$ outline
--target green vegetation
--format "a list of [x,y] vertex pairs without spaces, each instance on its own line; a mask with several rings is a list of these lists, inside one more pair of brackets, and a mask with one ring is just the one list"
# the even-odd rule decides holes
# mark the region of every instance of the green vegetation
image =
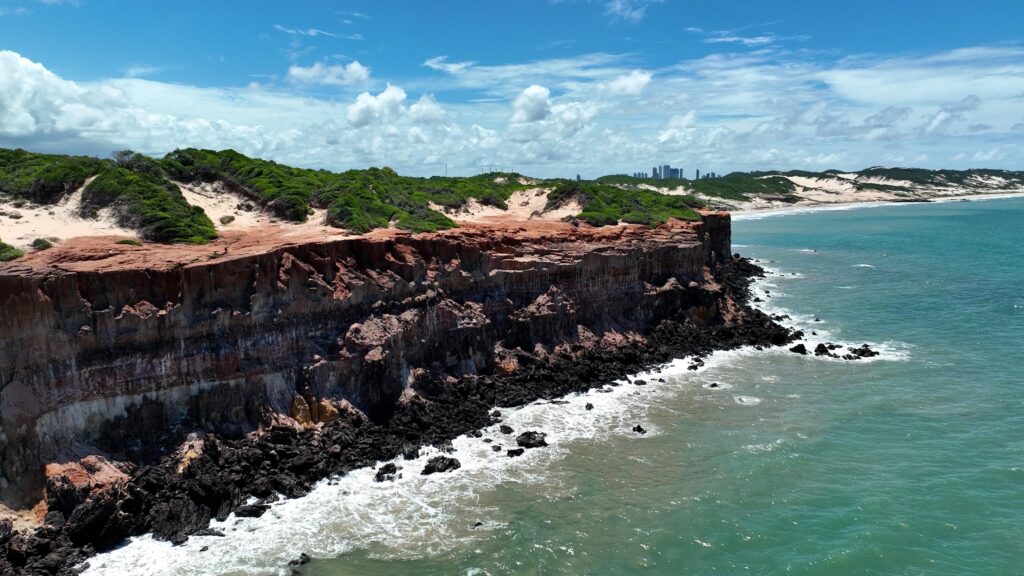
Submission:
[[112,167],[101,174],[86,188],[82,200],[82,210],[86,216],[95,216],[100,208],[111,207],[118,216],[118,223],[123,226],[139,230],[144,238],[159,242],[182,242],[202,244],[216,237],[215,227],[201,208],[189,205],[176,186],[160,176],[142,172],[132,172],[124,168]]
[[685,220],[699,220],[699,216],[694,208],[700,207],[701,203],[691,196],[677,195],[666,195],[643,189],[626,190],[621,187],[605,183],[588,181],[560,181],[549,194],[547,204],[548,208],[553,208],[570,199],[576,199],[583,207],[582,212],[575,217],[594,226],[612,225],[623,222],[653,226],[666,222],[670,218]]
[[32,153],[19,149],[0,149],[0,192],[12,196],[30,200],[42,204],[54,203],[65,194],[73,191],[82,185],[87,178],[100,172],[103,168],[104,162],[94,158],[75,156],[63,156]]
[[742,201],[749,200],[750,196],[771,196],[786,200],[797,200],[793,195],[794,185],[787,179],[767,173],[732,173],[721,177],[696,180],[678,179],[663,179],[637,178],[625,175],[611,175],[598,178],[598,182],[633,188],[643,184],[662,189],[671,189],[682,187],[693,193],[698,193],[708,197],[720,198],[725,200]]
[[220,180],[286,219],[303,222],[314,208],[327,209],[329,224],[361,232],[388,226],[393,220],[399,228],[419,232],[455,227],[454,222],[441,213],[429,208],[429,202],[450,208],[461,207],[472,197],[484,204],[506,208],[505,201],[516,190],[523,188],[515,174],[492,173],[466,178],[417,178],[400,176],[389,168],[374,168],[336,173],[324,170],[296,168],[265,160],[250,158],[231,150],[220,151],[186,149],[173,151],[160,161],[167,174],[174,180],[208,182]]
[[24,255],[24,252],[12,246],[0,241],[0,262],[5,262],[13,260]]
[[99,209],[110,207],[117,216],[120,225],[137,228],[145,238],[161,242],[179,242],[204,243],[217,236],[213,226],[200,208],[190,206],[177,188],[168,180],[160,163],[144,155],[128,151],[115,153],[113,161],[84,157],[41,154],[18,150],[0,149],[0,192],[8,196],[41,204],[53,204],[80,187],[91,177],[96,177],[83,192],[81,217],[96,217]]
[[116,241],[116,245],[117,244],[136,246],[142,246],[142,243],[134,239],[123,239]]
[[36,250],[43,250],[48,249],[53,247],[54,242],[49,239],[45,238],[37,238],[31,243],[31,247]]

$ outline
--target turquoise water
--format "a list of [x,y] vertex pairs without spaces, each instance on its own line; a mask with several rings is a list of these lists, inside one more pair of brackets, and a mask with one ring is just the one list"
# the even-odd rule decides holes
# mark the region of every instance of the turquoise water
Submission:
[[[563,406],[535,405],[509,416],[514,427],[549,430],[553,446],[514,460],[495,456],[471,438],[455,442],[465,467],[449,478],[425,480],[413,473],[391,485],[373,485],[368,471],[319,488],[310,498],[281,505],[259,520],[224,524],[229,537],[200,539],[178,549],[144,539],[99,560],[94,574],[142,567],[155,551],[167,559],[165,574],[287,574],[281,563],[304,549],[316,558],[302,573],[317,576],[397,574],[858,574],[943,575],[1024,574],[1024,198],[978,202],[891,206],[785,215],[734,223],[735,250],[762,260],[777,273],[763,282],[768,307],[789,312],[808,332],[811,346],[825,340],[855,345],[867,342],[885,353],[869,363],[804,358],[784,351],[719,354],[697,375],[675,366],[665,371],[666,383],[590,394]],[[651,432],[640,437],[629,430],[638,422]],[[190,548],[209,544],[203,555]]]

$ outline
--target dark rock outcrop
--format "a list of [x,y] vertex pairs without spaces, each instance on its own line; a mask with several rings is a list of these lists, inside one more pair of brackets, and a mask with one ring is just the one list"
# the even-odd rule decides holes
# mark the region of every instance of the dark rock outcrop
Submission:
[[454,458],[443,456],[436,456],[429,459],[421,473],[423,475],[428,475],[436,473],[442,473],[452,471],[461,467],[460,461]]
[[546,434],[542,432],[532,431],[527,431],[517,436],[516,441],[518,446],[524,448],[535,448],[544,447],[548,445],[546,441]]

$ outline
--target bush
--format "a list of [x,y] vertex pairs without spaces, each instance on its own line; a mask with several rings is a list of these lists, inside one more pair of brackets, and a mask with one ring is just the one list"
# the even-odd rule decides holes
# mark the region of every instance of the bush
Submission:
[[653,226],[664,223],[670,218],[685,220],[698,220],[699,216],[693,208],[702,206],[699,202],[691,196],[673,195],[665,195],[645,189],[624,189],[620,187],[596,182],[582,181],[561,181],[548,195],[547,208],[555,208],[565,201],[575,199],[582,205],[582,211],[574,217],[595,226],[614,225],[623,222]]
[[142,246],[143,244],[137,240],[133,239],[124,239],[116,241],[116,245],[117,244],[136,246]]
[[0,241],[0,262],[7,262],[23,256],[24,252],[12,246]]
[[82,201],[82,212],[88,214],[109,206],[117,215],[119,225],[140,230],[143,238],[158,242],[180,242],[202,244],[217,237],[214,226],[201,208],[189,205],[176,186],[162,178],[145,173],[135,173],[123,168],[113,167],[99,175],[85,191]]

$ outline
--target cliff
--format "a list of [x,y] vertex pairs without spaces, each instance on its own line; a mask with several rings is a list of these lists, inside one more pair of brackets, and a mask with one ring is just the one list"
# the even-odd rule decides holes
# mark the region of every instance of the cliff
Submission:
[[653,229],[637,226],[594,228],[547,222],[471,226],[419,236],[389,230],[358,237],[314,239],[268,233],[226,237],[204,247],[129,246],[104,238],[83,239],[0,267],[0,485],[7,506],[25,507],[42,497],[47,474],[94,487],[132,473],[130,463],[145,462],[178,445],[190,431],[205,431],[233,438],[279,421],[309,427],[331,420],[351,405],[374,420],[385,419],[422,374],[453,376],[515,372],[517,349],[539,356],[611,342],[622,345],[680,309],[700,324],[721,313],[713,271],[730,257],[729,215],[705,212],[699,223],[671,222]]

